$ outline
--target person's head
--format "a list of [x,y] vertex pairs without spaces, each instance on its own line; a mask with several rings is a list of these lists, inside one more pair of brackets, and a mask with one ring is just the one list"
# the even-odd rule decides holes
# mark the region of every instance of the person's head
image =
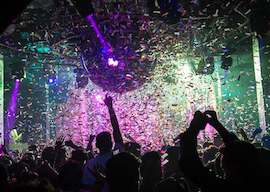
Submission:
[[33,186],[37,186],[39,183],[39,178],[37,173],[26,170],[23,170],[21,174],[20,175],[20,180],[21,184],[26,185]]
[[142,163],[140,169],[141,173],[141,177],[142,175],[144,181],[146,180],[150,180],[159,181],[162,177],[162,176],[161,158],[158,152],[154,151],[151,151],[146,153],[141,157]]
[[86,164],[88,160],[88,156],[85,150],[81,149],[78,149],[73,151],[72,152],[71,160],[72,159],[77,161],[82,165]]
[[204,150],[203,156],[202,160],[203,160],[204,165],[208,165],[207,164],[215,159],[216,155],[219,151],[219,148],[218,147],[214,145],[210,145],[209,147]]
[[67,160],[67,152],[64,148],[60,148],[57,154],[57,156],[55,160],[55,168],[57,172],[59,170],[59,166],[60,168]]
[[65,191],[70,191],[79,189],[82,183],[82,178],[83,174],[82,167],[80,163],[74,160],[68,160],[67,162],[60,167],[59,171],[58,182],[59,188]]
[[34,154],[35,156],[38,152],[38,150],[39,150],[37,145],[33,144],[34,145],[30,145],[28,148],[28,150]]
[[231,143],[220,149],[220,151],[222,155],[221,159],[222,163],[222,167],[224,171],[224,177],[234,183],[243,184],[249,184],[252,182],[256,182],[261,171],[260,160],[256,147],[250,143],[245,141],[241,141],[239,140]]
[[16,162],[18,163],[13,163],[8,169],[9,174],[12,181],[20,182],[20,177],[22,172],[26,170],[29,170],[29,165],[23,162]]
[[136,157],[132,154],[128,152],[123,152],[112,156],[106,163],[106,179],[109,186],[111,192],[127,192],[125,191],[133,192],[137,192],[139,189],[139,173],[140,159]]
[[176,146],[172,146],[167,149],[165,154],[162,156],[164,156],[163,163],[163,170],[164,178],[166,178],[170,177],[170,176],[180,170],[179,166],[178,161],[180,153],[180,147]]
[[36,165],[36,160],[34,154],[31,152],[27,152],[29,153],[25,153],[23,156],[21,161],[24,162],[30,166],[29,168],[30,170],[34,168]]
[[181,178],[180,181],[178,181],[172,177],[167,178],[157,183],[155,186],[154,192],[189,192],[188,186],[185,180]]
[[54,159],[53,151],[54,151],[53,147],[46,147],[42,152],[42,160],[49,163],[52,167]]
[[137,157],[140,157],[141,155],[141,150],[140,152],[141,147],[138,143],[134,142],[128,142],[124,144],[125,151],[132,153]]
[[7,168],[12,165],[12,163],[11,159],[7,156],[6,155],[4,156],[0,156],[0,164],[2,164]]
[[113,145],[111,135],[109,132],[102,132],[98,134],[96,138],[96,146],[100,151],[100,153],[106,153],[111,151]]
[[219,147],[224,143],[220,134],[216,133],[218,134],[215,134],[213,139],[215,140],[213,142],[215,146]]

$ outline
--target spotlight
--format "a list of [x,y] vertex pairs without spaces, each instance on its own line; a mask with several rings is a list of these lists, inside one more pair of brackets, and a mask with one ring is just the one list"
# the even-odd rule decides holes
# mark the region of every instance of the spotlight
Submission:
[[118,66],[119,62],[118,61],[113,59],[114,58],[108,58],[108,65],[111,66],[115,67]]
[[15,81],[17,82],[21,82],[19,81],[21,80],[16,78]]
[[48,81],[49,84],[53,84],[55,81],[55,79],[53,78],[49,78]]

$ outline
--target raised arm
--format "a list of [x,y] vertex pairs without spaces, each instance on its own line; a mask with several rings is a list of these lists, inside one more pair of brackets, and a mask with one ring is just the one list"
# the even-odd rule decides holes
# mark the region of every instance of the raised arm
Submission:
[[228,188],[227,182],[220,178],[216,177],[215,173],[211,172],[208,168],[204,167],[202,162],[199,156],[196,148],[197,146],[197,138],[199,131],[204,129],[206,124],[208,121],[208,117],[204,114],[199,111],[196,111],[193,119],[190,124],[190,127],[183,133],[181,133],[179,137],[180,141],[180,152],[179,163],[180,167],[187,178],[188,178],[204,191],[213,192],[217,191],[217,189],[222,192],[229,191]]
[[199,157],[197,150],[197,137],[200,130],[204,129],[207,121],[207,118],[200,111],[196,111],[194,115],[194,117],[190,124],[190,126],[185,132],[180,134],[179,136],[180,142],[180,151],[179,164],[185,175],[195,183],[199,186],[203,181],[203,177],[208,173]]
[[205,115],[208,117],[207,120],[207,122],[215,128],[221,136],[225,144],[225,145],[233,141],[238,140],[239,140],[236,135],[228,131],[219,121],[217,117],[217,115],[215,111],[207,110],[209,111],[205,111],[204,114]]
[[109,110],[110,118],[113,130],[113,136],[115,143],[119,143],[120,145],[124,147],[123,139],[119,128],[119,124],[114,111],[112,101],[112,97],[107,95],[106,96],[106,97],[104,101],[104,102],[108,109]]

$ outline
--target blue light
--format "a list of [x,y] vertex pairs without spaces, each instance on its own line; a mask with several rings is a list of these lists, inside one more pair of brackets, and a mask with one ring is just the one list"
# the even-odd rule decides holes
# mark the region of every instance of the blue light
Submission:
[[52,82],[53,84],[55,80],[53,78],[49,78],[51,79],[48,79],[48,83],[52,84]]

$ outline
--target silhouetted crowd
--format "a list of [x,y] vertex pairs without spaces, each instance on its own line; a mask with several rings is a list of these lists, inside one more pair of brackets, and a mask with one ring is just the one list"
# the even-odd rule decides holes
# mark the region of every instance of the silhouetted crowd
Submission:
[[[16,156],[7,151],[5,144],[1,147],[2,152],[0,160],[0,192],[111,192],[218,192],[252,192],[269,191],[270,171],[270,151],[265,147],[253,144],[242,128],[240,132],[242,136],[228,131],[219,121],[215,111],[196,111],[188,129],[178,136],[174,146],[163,146],[160,151],[152,151],[142,152],[140,144],[134,141],[124,143],[116,116],[113,107],[113,99],[107,95],[104,102],[108,109],[113,130],[112,135],[108,132],[101,132],[96,136],[90,135],[87,148],[76,146],[71,140],[67,141],[63,138],[59,138],[53,147],[47,147],[41,150],[36,145],[32,145],[21,157]],[[198,133],[205,128],[208,123],[217,130],[212,141],[206,141],[202,144],[198,142]],[[97,154],[93,152],[93,140],[96,139]],[[71,149],[72,153],[67,155],[67,148]]]

